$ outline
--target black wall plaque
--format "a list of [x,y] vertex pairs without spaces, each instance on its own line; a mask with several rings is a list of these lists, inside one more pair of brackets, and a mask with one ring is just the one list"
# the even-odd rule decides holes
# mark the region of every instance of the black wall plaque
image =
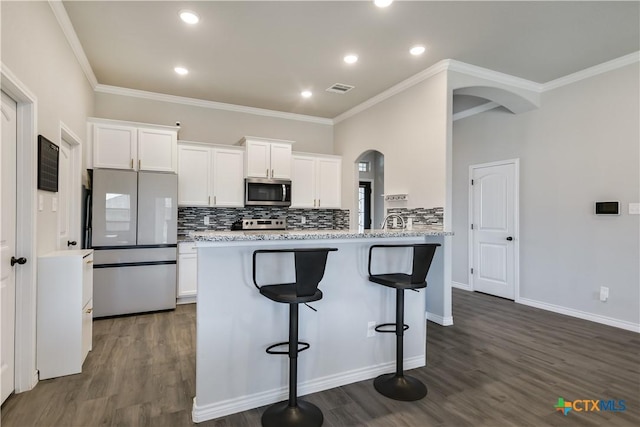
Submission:
[[54,192],[58,192],[59,147],[40,134],[38,137],[38,189]]

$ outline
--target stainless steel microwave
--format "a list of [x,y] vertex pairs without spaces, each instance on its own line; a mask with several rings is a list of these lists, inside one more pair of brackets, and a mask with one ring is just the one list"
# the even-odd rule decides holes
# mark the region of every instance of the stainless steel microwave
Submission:
[[291,205],[291,181],[282,179],[250,178],[245,178],[245,206],[278,206],[287,207]]

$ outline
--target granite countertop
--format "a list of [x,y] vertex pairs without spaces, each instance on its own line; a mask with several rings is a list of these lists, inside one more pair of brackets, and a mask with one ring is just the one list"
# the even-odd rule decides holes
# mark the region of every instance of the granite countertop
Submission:
[[357,229],[345,230],[317,230],[255,231],[198,231],[190,232],[186,241],[190,240],[195,241],[210,241],[214,242],[235,241],[287,240],[343,239],[389,238],[408,237],[437,236],[452,236],[453,232],[445,231],[440,227],[415,227],[411,230],[390,229],[388,230],[367,230],[361,231]]

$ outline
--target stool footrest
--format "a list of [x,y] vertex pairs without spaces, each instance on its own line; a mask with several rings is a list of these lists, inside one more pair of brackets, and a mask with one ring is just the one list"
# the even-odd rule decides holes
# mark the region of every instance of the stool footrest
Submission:
[[[288,347],[289,343],[290,342],[282,342],[271,345],[264,351],[269,354],[288,355],[289,351],[276,350],[272,350],[276,347],[287,345]],[[311,345],[305,342],[298,342],[299,346],[297,351],[299,353],[303,351],[308,349]]]
[[[396,323],[384,323],[386,324],[381,324],[375,327],[375,331],[377,332],[384,333],[395,333],[396,331]],[[403,331],[405,331],[409,329],[409,325],[403,324]],[[380,329],[382,328],[386,328],[390,327],[393,326],[393,329]]]

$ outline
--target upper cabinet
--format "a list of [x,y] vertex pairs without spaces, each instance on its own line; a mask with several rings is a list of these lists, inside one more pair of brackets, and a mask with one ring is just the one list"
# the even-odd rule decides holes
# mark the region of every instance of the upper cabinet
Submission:
[[91,119],[89,123],[91,128],[93,155],[92,161],[94,168],[103,168],[137,170],[169,172],[177,172],[177,127],[153,125],[102,119]]
[[268,139],[253,137],[245,137],[238,142],[246,147],[245,160],[245,173],[247,177],[282,179],[291,179],[291,154],[293,141],[277,140]]
[[318,156],[306,154],[293,154],[292,159],[292,201],[291,208],[341,209],[341,158],[336,156]]
[[243,168],[244,150],[232,147],[229,148],[190,143],[180,143],[178,149],[178,204],[182,206],[203,206],[240,207],[244,206],[244,191],[243,184],[244,172]]

